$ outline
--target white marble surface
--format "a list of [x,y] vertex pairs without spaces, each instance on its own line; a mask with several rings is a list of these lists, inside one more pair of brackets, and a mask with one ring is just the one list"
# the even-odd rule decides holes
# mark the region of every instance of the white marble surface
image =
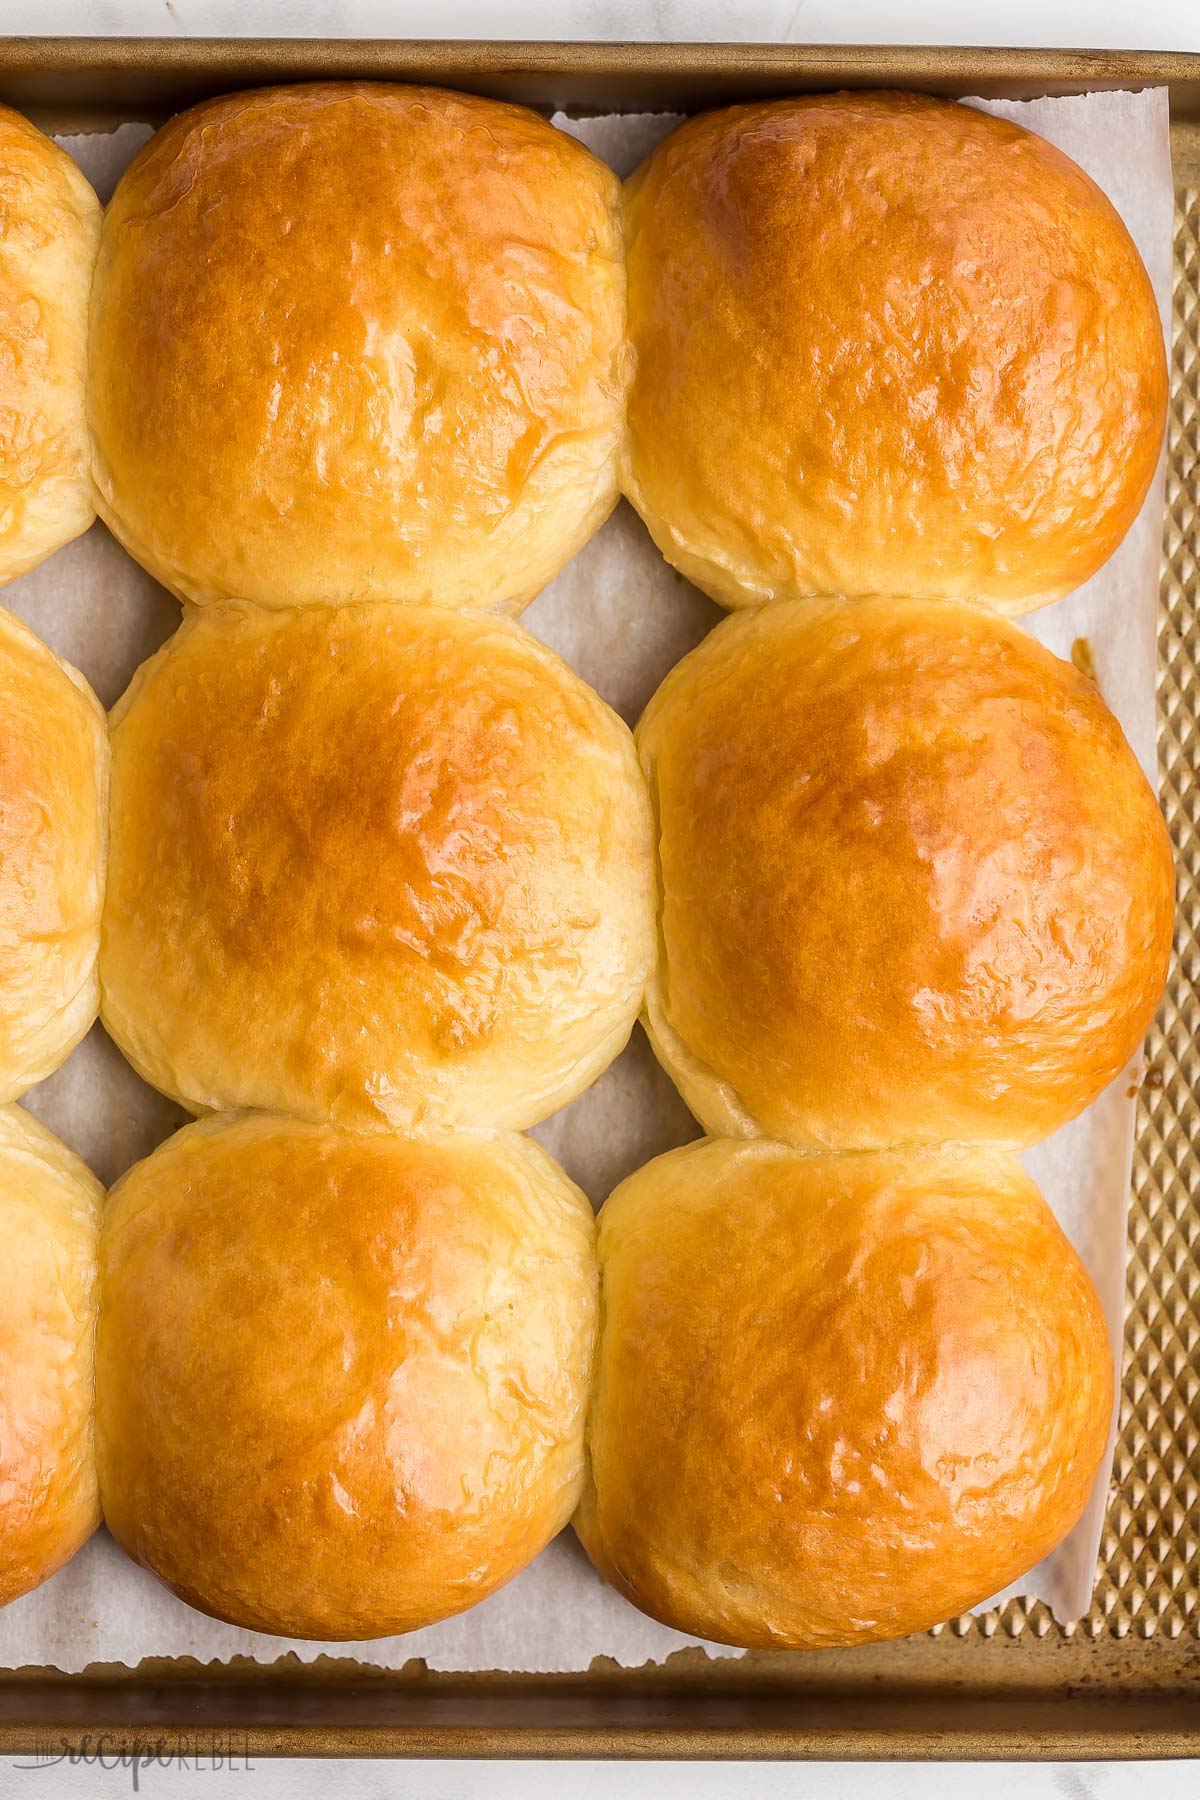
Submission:
[[[993,0],[720,0],[420,0],[125,0],[0,0],[0,25],[7,33],[354,36],[457,36],[975,44],[1200,49],[1200,0]],[[31,1759],[0,1758],[0,1794],[43,1800],[86,1794],[100,1800],[137,1791],[160,1799],[250,1791],[260,1800],[277,1795],[292,1800],[370,1800],[409,1795],[425,1800],[558,1800],[565,1790],[576,1800],[783,1800],[784,1796],[820,1796],[822,1800],[923,1800],[956,1792],[975,1800],[1007,1800],[1018,1782],[1026,1800],[1118,1800],[1136,1788],[1150,1800],[1191,1800],[1200,1790],[1200,1771],[1195,1764],[1072,1764],[1023,1767],[683,1764],[261,1763],[218,1771],[189,1768],[125,1767],[27,1766]]]
[[35,1765],[31,1758],[0,1758],[0,1793],[10,1800],[101,1800],[138,1793],[150,1800],[217,1800],[248,1793],[255,1800],[453,1800],[665,1800],[883,1800],[1009,1800],[1018,1786],[1023,1800],[1122,1800],[1135,1791],[1145,1800],[1196,1800],[1197,1765],[1184,1763],[1020,1765],[950,1765],[758,1764],[381,1762],[333,1763],[286,1761],[245,1764],[236,1760],[227,1768],[139,1766],[135,1784],[133,1770],[109,1758],[105,1767],[70,1768],[62,1764]]
[[975,44],[1200,49],[1200,0],[1031,0],[0,0],[0,21],[8,33],[152,33],[189,35],[420,36],[710,40]]

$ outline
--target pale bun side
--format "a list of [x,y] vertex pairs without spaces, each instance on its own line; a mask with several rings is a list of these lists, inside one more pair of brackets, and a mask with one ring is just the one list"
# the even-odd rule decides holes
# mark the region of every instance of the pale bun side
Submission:
[[11,1100],[56,1070],[97,1017],[99,998],[97,964],[105,866],[109,752],[104,713],[84,676],[57,656],[17,618],[0,607],[0,716],[3,720],[4,754],[0,761],[0,1100]]
[[94,518],[85,417],[87,307],[100,230],[101,209],[92,188],[69,156],[20,114],[0,106],[0,584],[18,577],[88,528]]
[[0,1106],[0,1447],[0,1606],[33,1589],[63,1566],[95,1530],[99,1517],[93,1450],[93,1344],[96,1310],[96,1235],[103,1190],[87,1168],[57,1138],[20,1107]]
[[588,1473],[575,1527],[594,1565],[630,1602],[678,1631],[744,1647],[826,1648],[908,1635],[979,1605],[1054,1549],[1081,1515],[1103,1461],[1113,1409],[1113,1359],[1101,1306],[1085,1270],[1035,1187],[1012,1156],[986,1147],[842,1156],[807,1155],[777,1144],[706,1140],[656,1159],[617,1188],[600,1215],[602,1323],[588,1427]]
[[187,1127],[124,1177],[111,1194],[101,1243],[101,1316],[97,1347],[97,1462],[106,1524],[128,1554],[196,1608],[249,1629],[320,1640],[372,1638],[415,1629],[473,1605],[508,1580],[565,1525],[578,1498],[596,1313],[593,1217],[587,1201],[539,1147],[515,1135],[362,1135],[260,1115],[218,1117]]

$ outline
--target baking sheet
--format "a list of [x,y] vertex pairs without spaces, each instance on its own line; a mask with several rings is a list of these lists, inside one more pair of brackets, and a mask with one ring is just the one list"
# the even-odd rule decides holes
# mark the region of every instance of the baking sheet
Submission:
[[[395,1668],[418,1656],[436,1669],[562,1670],[584,1668],[599,1654],[633,1666],[696,1642],[642,1617],[596,1578],[569,1532],[507,1588],[462,1617],[401,1638],[354,1645],[299,1644],[209,1622],[171,1597],[100,1534],[53,1582],[0,1613],[0,1665],[50,1664],[74,1672],[94,1662],[135,1663],[147,1655],[270,1661],[289,1650],[306,1660],[327,1652]],[[632,723],[669,667],[701,638],[721,614],[666,566],[625,506],[524,615],[524,624],[566,656]],[[88,674],[105,704],[113,704],[137,664],[174,628],[180,609],[97,528],[6,591],[2,599]],[[1129,538],[1105,569],[1077,595],[1024,622],[1059,655],[1084,642],[1100,686],[1153,780],[1155,735],[1155,637],[1162,502],[1161,473]],[[1168,328],[1172,202],[1166,94],[1160,91],[1021,103],[980,101],[987,109],[1029,124],[1073,155],[1109,193],[1139,243]],[[1131,1068],[1086,1115],[1025,1158],[1097,1282],[1118,1356],[1124,1286],[1125,1230],[1137,1071]],[[534,1132],[599,1204],[614,1183],[650,1157],[697,1134],[695,1126],[638,1031],[629,1049],[590,1091]],[[26,1099],[32,1109],[80,1151],[107,1183],[183,1121],[181,1112],[142,1084],[97,1029],[58,1073]],[[1005,1593],[1039,1595],[1066,1621],[1088,1606],[1107,1485],[1106,1473],[1077,1529],[1055,1555]],[[660,115],[628,116],[580,121],[558,120],[626,174],[673,121]],[[133,123],[110,135],[64,140],[104,197],[148,131]]]

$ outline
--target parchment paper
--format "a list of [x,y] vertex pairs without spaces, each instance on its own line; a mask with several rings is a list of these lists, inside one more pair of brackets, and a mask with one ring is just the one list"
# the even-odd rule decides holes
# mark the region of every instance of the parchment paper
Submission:
[[[272,1660],[289,1650],[305,1660],[327,1652],[395,1668],[418,1656],[437,1669],[567,1670],[584,1668],[600,1654],[633,1666],[696,1642],[647,1620],[602,1584],[567,1531],[507,1588],[461,1617],[408,1636],[355,1645],[304,1644],[260,1636],[210,1621],[176,1600],[99,1534],[51,1583],[0,1612],[0,1665],[48,1664],[73,1672],[95,1662],[135,1664],[145,1656]],[[524,624],[558,650],[632,723],[671,665],[712,627],[720,612],[665,565],[633,514],[624,506],[524,615]],[[106,706],[114,703],[135,668],[176,626],[180,609],[97,527],[0,596],[88,675]],[[1116,557],[1079,593],[1024,622],[1060,656],[1084,639],[1100,686],[1151,778],[1155,779],[1155,632],[1163,499],[1161,470],[1138,521]],[[1169,331],[1172,200],[1166,94],[1156,91],[986,106],[1027,124],[1061,146],[1092,174],[1117,205],[1141,248]],[[1127,1206],[1138,1068],[1132,1066],[1084,1116],[1028,1156],[1027,1163],[1090,1270],[1105,1307],[1118,1365],[1122,1323]],[[616,1182],[652,1156],[698,1134],[696,1127],[637,1030],[630,1048],[591,1090],[534,1132],[599,1205]],[[57,1074],[27,1097],[26,1104],[80,1152],[107,1184],[183,1121],[183,1114],[140,1082],[97,1028]],[[1010,1590],[1045,1598],[1063,1621],[1088,1607],[1108,1480],[1107,1467],[1082,1521],[1059,1551]],[[674,121],[666,116],[628,115],[556,124],[585,140],[625,175]],[[148,130],[132,123],[111,134],[63,140],[105,197]]]

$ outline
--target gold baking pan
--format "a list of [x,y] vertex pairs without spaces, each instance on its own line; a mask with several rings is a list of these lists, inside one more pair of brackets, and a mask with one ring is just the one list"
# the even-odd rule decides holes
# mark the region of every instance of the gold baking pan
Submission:
[[695,1651],[635,1672],[602,1663],[567,1676],[433,1675],[416,1662],[395,1673],[337,1660],[201,1667],[186,1659],[67,1675],[40,1668],[0,1674],[0,1751],[57,1758],[74,1749],[155,1756],[382,1755],[1004,1758],[1200,1757],[1200,779],[1200,54],[686,45],[26,39],[0,41],[0,97],[59,130],[130,117],[155,119],[206,95],[266,82],[346,76],[431,81],[547,107],[690,110],[732,99],[852,85],[894,85],[946,94],[1021,97],[1157,84],[1170,88],[1177,199],[1173,384],[1160,616],[1159,713],[1162,798],[1176,849],[1180,898],[1172,979],[1149,1042],[1134,1170],[1120,1433],[1092,1610],[1074,1627],[1059,1627],[1042,1604],[1021,1601],[901,1642],[833,1653],[760,1654],[712,1663]]

